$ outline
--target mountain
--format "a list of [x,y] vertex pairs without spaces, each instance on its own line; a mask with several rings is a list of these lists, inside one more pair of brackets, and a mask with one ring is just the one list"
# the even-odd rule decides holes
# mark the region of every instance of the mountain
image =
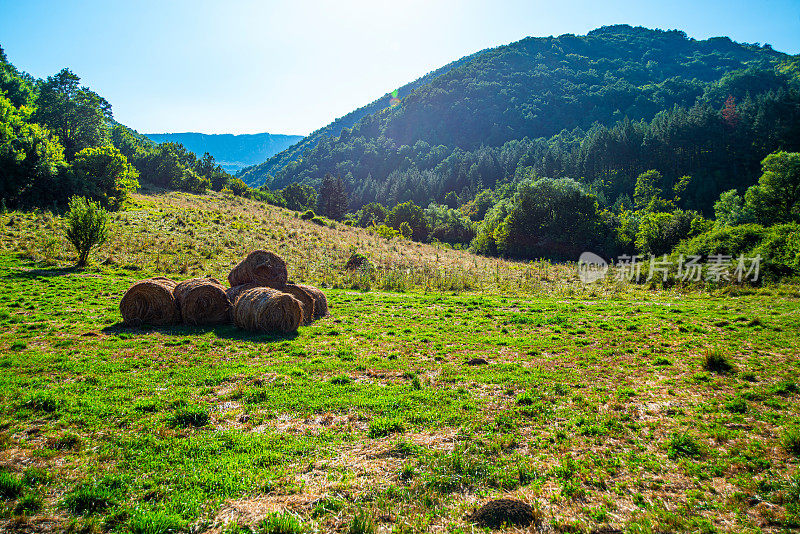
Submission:
[[304,136],[262,133],[234,135],[230,134],[206,134],[191,132],[184,133],[162,133],[144,134],[156,143],[170,142],[181,143],[189,150],[199,155],[209,152],[214,157],[222,168],[228,172],[234,173],[245,167],[261,162],[286,149],[301,140]]
[[[788,137],[769,133],[763,114],[788,108],[774,120],[793,123],[796,80],[780,69],[798,58],[775,51],[771,47],[736,43],[724,36],[698,41],[681,32],[618,25],[600,28],[582,36],[569,34],[556,37],[529,38],[464,57],[398,90],[396,100],[387,95],[316,132],[263,163],[240,171],[239,175],[247,184],[275,189],[297,182],[318,186],[326,172],[345,177],[354,209],[374,200],[388,205],[409,200],[426,205],[431,201],[442,202],[447,193],[455,190],[464,204],[484,188],[492,188],[529,168],[539,175],[573,177],[585,183],[614,182],[606,191],[599,191],[610,203],[622,195],[632,196],[636,174],[658,167],[667,189],[684,174],[696,174],[693,194],[702,195],[705,209],[722,187],[740,187],[768,151],[786,146]],[[728,97],[734,97],[738,143],[752,136],[743,158],[729,158],[726,152],[735,146],[719,144],[730,136],[721,113]],[[682,147],[666,126],[689,138]]]

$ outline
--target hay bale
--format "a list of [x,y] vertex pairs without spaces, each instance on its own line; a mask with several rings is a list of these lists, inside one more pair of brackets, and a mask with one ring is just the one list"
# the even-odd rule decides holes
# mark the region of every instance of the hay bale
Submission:
[[125,324],[136,326],[142,325],[165,326],[177,324],[181,321],[179,308],[173,292],[177,283],[165,277],[158,277],[150,279],[142,280],[133,284],[123,297],[120,303],[120,310]]
[[206,278],[193,278],[177,284],[174,290],[174,295],[178,303],[183,322],[189,325],[216,325],[228,322],[231,305],[224,287],[216,279]]
[[226,289],[226,294],[232,306],[236,305],[236,302],[243,292],[257,287],[263,287],[257,284],[249,283],[251,284],[243,284],[232,287]]
[[228,280],[231,287],[253,283],[261,286],[270,287],[282,290],[288,279],[288,275],[285,261],[277,255],[271,252],[262,250],[251,251],[249,255],[233,268],[228,276]]
[[261,287],[255,287],[243,291],[239,296],[233,308],[232,318],[235,325],[246,330],[255,331],[278,331],[286,333],[296,332],[302,322],[303,315],[301,302],[291,295],[271,288]]
[[315,300],[309,291],[295,284],[287,283],[283,290],[285,292],[295,297],[301,304],[303,312],[303,324],[309,324],[314,321]]
[[294,284],[296,285],[310,294],[314,301],[314,320],[328,316],[328,308],[327,299],[324,293],[316,287],[305,284]]

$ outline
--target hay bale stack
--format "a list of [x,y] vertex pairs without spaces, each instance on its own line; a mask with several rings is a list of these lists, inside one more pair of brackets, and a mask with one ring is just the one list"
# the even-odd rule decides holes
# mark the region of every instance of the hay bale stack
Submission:
[[283,290],[285,292],[292,295],[301,303],[303,314],[303,324],[309,324],[313,322],[314,318],[315,300],[309,291],[293,283],[287,283]]
[[123,297],[120,303],[120,310],[125,324],[136,326],[142,325],[165,326],[177,324],[181,321],[180,311],[174,293],[176,282],[164,277],[157,277],[136,282],[129,289]]
[[240,294],[233,308],[232,318],[235,325],[246,330],[271,332],[276,331],[287,333],[296,332],[302,322],[303,316],[301,303],[294,296],[274,289],[263,287],[255,287],[244,291]]
[[304,284],[296,284],[296,286],[304,290],[311,295],[314,301],[314,320],[328,316],[328,308],[327,299],[323,292],[316,287]]
[[174,290],[174,294],[184,323],[190,325],[216,325],[228,322],[231,305],[225,289],[220,282],[212,278],[193,278],[177,284]]
[[288,275],[285,261],[277,255],[271,252],[262,250],[251,251],[249,255],[233,268],[228,276],[228,280],[231,287],[251,283],[282,290],[288,279]]

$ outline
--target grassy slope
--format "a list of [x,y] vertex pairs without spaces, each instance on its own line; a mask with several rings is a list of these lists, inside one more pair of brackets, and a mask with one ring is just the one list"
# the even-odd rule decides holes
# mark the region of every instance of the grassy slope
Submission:
[[[659,292],[614,285],[586,289],[568,281],[569,271],[548,264],[516,265],[405,242],[385,242],[357,230],[321,228],[249,201],[170,195],[135,198],[135,209],[120,214],[114,226],[119,237],[97,256],[106,263],[81,272],[64,267],[68,248],[51,234],[57,223],[47,215],[2,215],[0,262],[0,497],[0,530],[112,529],[155,532],[186,524],[218,532],[224,520],[246,524],[276,510],[291,510],[308,528],[324,531],[347,527],[360,509],[373,518],[381,531],[470,531],[464,515],[487,498],[507,494],[536,504],[544,524],[579,532],[605,523],[631,531],[779,531],[798,519],[798,461],[780,442],[787,430],[797,423],[798,294],[796,288],[767,288],[743,297]],[[253,336],[230,327],[127,330],[119,325],[118,302],[131,281],[157,273],[223,275],[239,254],[254,246],[268,246],[286,255],[296,279],[327,285],[332,316],[302,329],[297,337]],[[381,270],[372,280],[340,270],[352,245],[371,254]],[[705,355],[722,353],[736,368],[725,375],[703,369]],[[465,366],[465,360],[484,357],[490,365]],[[436,254],[445,267],[435,270]]]

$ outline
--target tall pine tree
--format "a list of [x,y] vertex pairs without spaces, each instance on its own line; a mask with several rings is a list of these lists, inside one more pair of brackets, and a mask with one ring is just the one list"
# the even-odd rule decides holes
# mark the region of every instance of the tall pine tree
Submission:
[[317,208],[318,213],[335,220],[341,220],[347,212],[348,206],[348,197],[344,183],[341,177],[334,177],[330,174],[326,174],[322,183],[319,194]]

